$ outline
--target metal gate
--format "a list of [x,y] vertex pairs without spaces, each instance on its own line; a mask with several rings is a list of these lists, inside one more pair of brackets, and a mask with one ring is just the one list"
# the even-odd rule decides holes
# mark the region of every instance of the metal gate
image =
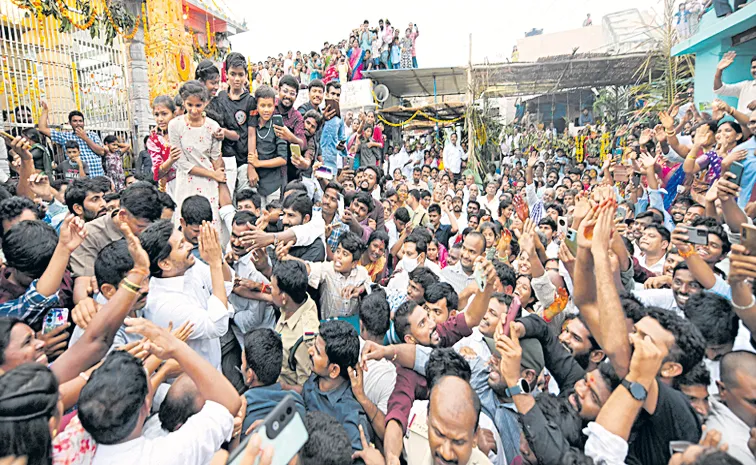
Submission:
[[100,38],[92,39],[89,32],[77,30],[71,33],[58,33],[59,21],[49,17],[38,18],[7,0],[0,0],[0,106],[2,110],[3,124],[6,128],[33,127],[38,120],[40,109],[40,99],[46,100],[50,109],[50,125],[57,128],[67,123],[67,114],[76,108],[84,113],[87,130],[99,131],[102,136],[114,133],[121,135],[127,140],[131,127],[126,49],[121,38],[117,36],[110,47]]

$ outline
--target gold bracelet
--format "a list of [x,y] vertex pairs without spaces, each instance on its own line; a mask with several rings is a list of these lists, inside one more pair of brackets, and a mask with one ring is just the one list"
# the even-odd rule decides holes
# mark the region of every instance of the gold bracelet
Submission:
[[136,293],[140,293],[141,287],[137,285],[125,278],[122,281],[121,286],[123,286],[132,291]]
[[122,282],[119,287],[120,288],[125,289],[135,294],[139,294],[139,291],[134,289],[133,289]]
[[393,348],[394,353],[393,357],[391,361],[393,362],[396,361],[397,357],[398,357],[398,353],[397,352],[396,347]]

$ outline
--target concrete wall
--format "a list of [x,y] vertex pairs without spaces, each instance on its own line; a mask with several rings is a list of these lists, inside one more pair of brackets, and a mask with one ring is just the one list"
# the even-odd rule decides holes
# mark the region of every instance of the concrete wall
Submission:
[[599,25],[592,26],[518,39],[517,44],[520,62],[531,62],[543,57],[571,54],[574,48],[578,46],[578,53],[592,53],[601,52],[604,47],[608,45],[608,40],[605,36],[603,27]]
[[[132,118],[132,128],[135,139],[133,142],[137,148],[136,153],[144,148],[143,140],[149,133],[150,125],[154,124],[149,97],[148,72],[146,59],[143,27],[140,27],[133,39],[125,43],[128,62],[127,71],[129,75],[131,112]],[[131,14],[137,17],[141,14],[141,3],[134,0],[129,0],[126,4]]]

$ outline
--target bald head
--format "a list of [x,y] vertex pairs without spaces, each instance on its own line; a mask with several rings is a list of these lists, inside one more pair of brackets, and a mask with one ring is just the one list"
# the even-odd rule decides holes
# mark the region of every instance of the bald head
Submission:
[[720,377],[722,382],[726,387],[731,389],[739,385],[738,374],[747,374],[752,377],[756,372],[756,354],[746,351],[734,351],[726,354],[721,358],[720,365]]
[[435,382],[431,391],[428,415],[428,442],[435,463],[460,464],[467,464],[471,456],[476,443],[476,435],[480,413],[480,401],[476,393],[467,381],[455,376],[445,376]]
[[468,382],[461,378],[454,376],[445,376],[436,382],[431,391],[430,398],[429,408],[432,413],[436,407],[436,411],[443,410],[443,416],[450,415],[460,419],[464,416],[470,416],[470,412],[475,412],[473,431],[477,431],[478,424],[478,420],[481,408],[479,397]]
[[179,429],[190,417],[199,412],[204,404],[204,398],[200,393],[196,385],[189,376],[183,374],[177,378],[168,391],[164,400],[160,407],[159,416],[163,429],[173,432]]

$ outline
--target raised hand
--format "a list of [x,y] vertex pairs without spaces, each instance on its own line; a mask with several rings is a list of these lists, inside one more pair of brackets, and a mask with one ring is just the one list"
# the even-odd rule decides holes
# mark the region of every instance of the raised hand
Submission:
[[127,318],[124,322],[127,327],[126,332],[132,334],[139,334],[145,337],[147,340],[144,345],[146,350],[160,359],[165,360],[172,358],[174,353],[182,342],[172,334],[168,329],[159,327],[152,322],[143,318]]
[[188,320],[185,322],[175,330],[172,331],[172,334],[178,339],[184,342],[186,342],[194,331],[194,324]]
[[357,461],[357,459],[361,459],[367,465],[384,465],[384,458],[379,450],[377,449],[367,441],[362,425],[360,424],[358,427],[360,433],[360,437],[363,449],[352,454],[352,460]]
[[35,173],[29,177],[29,186],[33,193],[41,199],[47,201],[52,201],[53,195],[48,176],[43,173]]
[[648,172],[653,172],[655,168],[656,162],[656,158],[651,155],[643,152],[640,156],[640,161],[644,169]]
[[129,252],[134,262],[134,268],[149,270],[150,268],[150,262],[148,254],[143,249],[139,240],[124,220],[117,223],[122,233],[126,240]]
[[719,71],[722,71],[730,66],[734,61],[736,57],[736,52],[732,51],[728,51],[730,52],[725,53],[723,57],[718,64],[716,69]]
[[659,142],[663,142],[667,140],[667,137],[664,126],[660,124],[657,124],[654,128],[654,135],[655,139]]
[[94,301],[91,297],[88,297],[83,299],[75,306],[71,312],[71,316],[74,324],[85,330],[102,306]]
[[31,147],[31,143],[25,138],[20,136],[15,138],[11,141],[10,145],[12,152],[18,155],[22,161],[27,160],[33,160],[33,156],[30,151]]
[[217,232],[210,222],[203,221],[201,228],[199,239],[199,250],[201,259],[210,265],[221,265],[223,260],[222,249],[220,245]]
[[87,236],[87,232],[84,226],[84,221],[80,218],[73,215],[69,214],[65,219],[60,229],[60,234],[58,244],[64,247],[70,254],[85,241],[84,240]]
[[694,135],[694,144],[700,147],[704,145],[708,142],[711,132],[711,130],[707,124],[705,124],[698,127]]
[[662,110],[659,114],[659,118],[662,125],[666,130],[670,130],[674,129],[674,118],[668,113]]
[[600,209],[594,230],[591,249],[594,253],[609,250],[609,247],[614,227],[614,219],[616,207],[616,202],[609,200],[611,201],[605,201],[600,208]]
[[285,260],[289,258],[289,254],[291,249],[294,245],[296,241],[291,241],[284,243],[282,240],[276,247],[276,255],[279,261]]

